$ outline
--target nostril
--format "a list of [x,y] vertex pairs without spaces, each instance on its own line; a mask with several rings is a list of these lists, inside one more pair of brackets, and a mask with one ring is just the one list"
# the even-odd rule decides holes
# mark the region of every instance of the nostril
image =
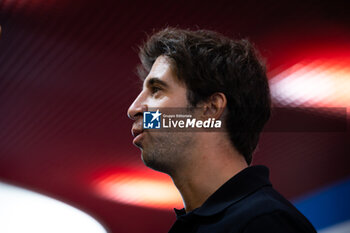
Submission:
[[141,103],[140,96],[140,94],[135,101],[131,104],[127,112],[127,115],[130,119],[135,120],[137,117],[142,116],[142,115],[145,110],[146,112],[148,108],[147,105]]
[[127,112],[128,119],[129,117],[131,120],[135,120],[135,116],[137,115],[139,111],[137,109],[130,107]]
[[138,119],[138,118],[143,116],[143,113],[141,112],[137,112],[135,113],[131,111],[128,111],[127,114],[128,118],[132,119],[130,120],[134,120]]
[[139,112],[135,114],[133,118],[134,119],[142,118],[143,117],[143,113],[141,112]]

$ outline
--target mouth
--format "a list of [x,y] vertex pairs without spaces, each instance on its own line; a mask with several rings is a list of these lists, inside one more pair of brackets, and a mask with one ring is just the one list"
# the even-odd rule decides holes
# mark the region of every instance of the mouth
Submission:
[[133,140],[133,144],[140,147],[140,141],[143,135],[143,131],[144,133],[143,129],[139,128],[134,128],[133,126],[132,130],[132,134],[134,138]]

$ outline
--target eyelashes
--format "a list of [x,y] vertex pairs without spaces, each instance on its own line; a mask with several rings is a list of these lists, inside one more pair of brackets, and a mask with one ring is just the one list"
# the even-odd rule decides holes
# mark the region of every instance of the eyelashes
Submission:
[[152,96],[153,95],[157,93],[162,90],[162,89],[156,86],[152,86],[151,89]]

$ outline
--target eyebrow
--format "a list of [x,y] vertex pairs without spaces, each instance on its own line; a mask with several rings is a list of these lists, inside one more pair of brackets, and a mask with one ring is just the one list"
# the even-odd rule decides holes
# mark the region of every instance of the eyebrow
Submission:
[[153,85],[157,84],[165,88],[168,88],[169,85],[165,82],[159,79],[160,78],[153,77],[149,79],[148,80],[146,84],[147,87],[153,86]]

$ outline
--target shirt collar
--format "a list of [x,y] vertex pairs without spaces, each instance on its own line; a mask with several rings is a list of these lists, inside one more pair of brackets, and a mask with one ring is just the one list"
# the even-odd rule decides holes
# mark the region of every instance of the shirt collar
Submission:
[[205,201],[202,206],[186,214],[185,209],[178,210],[174,209],[177,216],[178,217],[186,215],[211,216],[217,214],[221,212],[233,204],[239,201],[248,195],[252,193],[258,189],[264,186],[271,185],[269,178],[269,170],[267,167],[260,165],[248,167],[238,173],[226,182]]

